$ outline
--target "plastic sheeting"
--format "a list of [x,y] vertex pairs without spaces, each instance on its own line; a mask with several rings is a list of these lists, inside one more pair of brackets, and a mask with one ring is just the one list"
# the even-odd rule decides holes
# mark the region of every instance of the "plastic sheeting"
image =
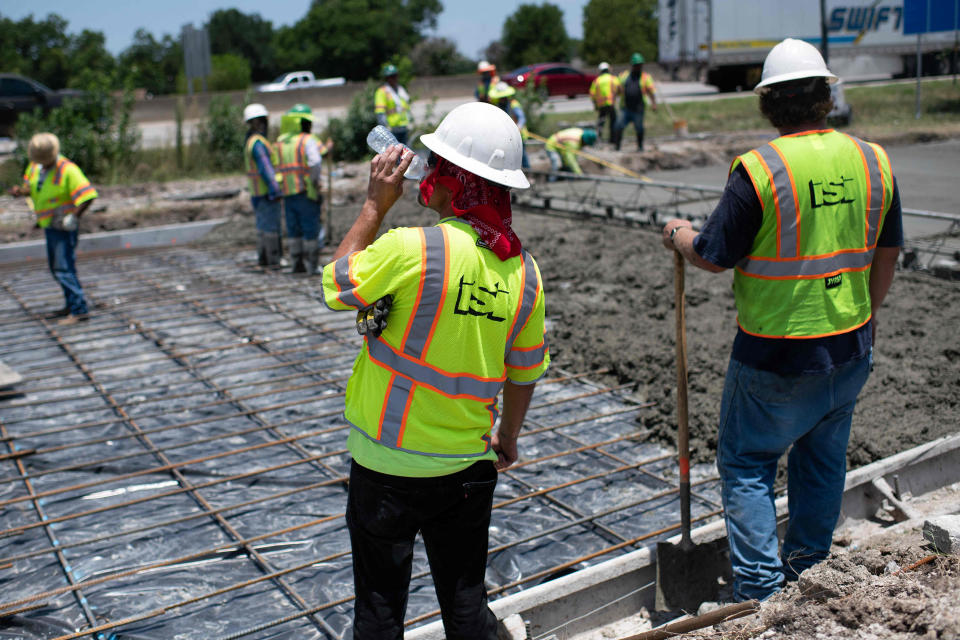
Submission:
[[[60,292],[40,264],[4,269],[0,281],[0,357],[25,377],[20,394],[0,396],[3,453],[34,452],[0,461],[0,612],[35,607],[0,619],[0,638],[54,638],[97,625],[126,621],[105,631],[103,638],[350,638],[352,579],[349,539],[343,519],[349,458],[344,449],[343,392],[360,342],[349,315],[326,311],[313,289],[318,281],[242,268],[245,255],[185,248],[83,259],[78,270],[96,310],[88,322],[61,328],[37,315],[60,306]],[[608,558],[637,547],[609,548],[678,524],[675,461],[666,448],[643,442],[636,418],[644,412],[628,399],[552,370],[550,381],[539,384],[520,444],[522,460],[535,461],[502,474],[496,490],[487,578],[492,599],[562,574]],[[438,609],[422,545],[417,545],[407,618],[418,617]],[[693,518],[720,508],[715,479],[694,487]],[[694,469],[694,483],[713,469]]]

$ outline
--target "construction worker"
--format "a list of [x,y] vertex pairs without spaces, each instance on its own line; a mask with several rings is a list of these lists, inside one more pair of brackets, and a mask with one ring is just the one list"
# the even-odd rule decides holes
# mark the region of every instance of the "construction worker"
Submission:
[[548,180],[552,182],[559,178],[555,174],[561,170],[570,171],[577,175],[584,175],[578,163],[575,153],[583,147],[595,144],[597,137],[596,131],[589,129],[584,129],[576,127],[572,127],[554,133],[547,141],[545,145],[546,152],[551,165],[551,175]]
[[530,167],[528,158],[525,147],[525,143],[529,135],[526,126],[526,116],[521,104],[515,97],[516,93],[516,89],[503,81],[499,81],[494,87],[490,89],[488,96],[490,103],[495,105],[509,115],[513,120],[521,132],[521,138],[523,145],[523,151],[521,167],[525,169]]
[[475,92],[476,100],[482,102],[489,102],[489,94],[490,88],[495,86],[500,82],[500,78],[496,75],[496,66],[485,60],[481,60],[478,64],[477,68],[477,72],[480,76]]
[[[804,41],[786,39],[769,51],[756,92],[760,94],[760,110],[780,133],[778,138],[735,159],[721,201],[698,234],[685,219],[673,219],[663,227],[663,244],[700,268],[716,273],[732,267],[739,328],[733,347],[722,397],[717,457],[737,600],[765,599],[827,555],[840,509],[845,479],[845,455],[855,402],[871,370],[877,312],[890,286],[903,240],[899,191],[883,148],[826,127],[826,116],[833,106],[829,84],[836,81],[817,49]],[[778,460],[788,448],[789,521],[779,554],[773,492]]]
[[406,145],[408,140],[408,130],[410,123],[410,97],[404,87],[399,84],[397,68],[391,64],[387,64],[383,69],[382,74],[385,82],[376,90],[374,98],[375,112],[378,123],[389,128],[400,143]]
[[32,136],[28,144],[28,157],[30,162],[23,176],[23,183],[9,189],[12,196],[29,196],[36,219],[36,225],[45,230],[48,266],[54,278],[61,286],[65,299],[65,307],[48,315],[57,318],[60,325],[69,325],[88,318],[88,306],[76,271],[75,254],[79,234],[78,229],[79,221],[98,194],[78,166],[59,154],[59,140],[53,133],[39,133]]
[[638,151],[644,151],[644,112],[647,105],[656,112],[657,106],[654,81],[651,76],[642,70],[645,60],[641,53],[635,52],[631,58],[631,68],[620,75],[620,82],[622,89],[621,110],[615,127],[614,138],[614,143],[616,150],[620,150],[624,130],[629,122],[633,124],[636,133]]
[[244,153],[252,206],[255,214],[258,237],[258,264],[267,267],[279,267],[282,255],[281,230],[281,193],[274,168],[278,161],[276,154],[266,137],[268,128],[268,112],[263,105],[254,103],[246,106],[243,114],[248,130]]
[[615,143],[615,125],[617,118],[615,103],[617,98],[622,92],[622,87],[619,78],[610,73],[610,65],[606,62],[601,62],[598,67],[599,74],[590,85],[589,92],[595,108],[598,114],[597,125],[597,133],[602,132],[605,120],[609,122],[608,127],[609,142]]
[[305,104],[295,104],[281,119],[281,133],[277,141],[277,153],[280,161],[279,165],[290,255],[291,273],[315,274],[318,266],[318,253],[324,242],[324,229],[320,221],[322,198],[320,191],[322,168],[321,146],[312,134],[313,117],[311,108]]
[[[366,199],[358,217],[323,272],[323,300],[331,309],[347,311],[382,306],[390,295],[392,303],[386,325],[376,322],[377,313],[364,312],[365,339],[347,386],[345,417],[352,428],[346,444],[352,456],[346,519],[351,538],[356,595],[353,628],[354,638],[402,638],[415,536],[420,532],[426,548],[447,638],[495,640],[498,622],[488,606],[484,580],[492,502],[498,471],[508,468],[517,458],[517,437],[537,381],[550,363],[544,332],[544,295],[537,265],[511,228],[510,189],[530,186],[520,167],[520,134],[512,120],[493,105],[472,102],[453,109],[435,131],[419,138],[431,152],[429,174],[421,181],[419,202],[440,214],[437,226],[393,229],[374,240],[385,215],[403,191],[403,176],[414,154],[396,145],[373,159]],[[502,414],[497,409],[497,396],[503,390]]]

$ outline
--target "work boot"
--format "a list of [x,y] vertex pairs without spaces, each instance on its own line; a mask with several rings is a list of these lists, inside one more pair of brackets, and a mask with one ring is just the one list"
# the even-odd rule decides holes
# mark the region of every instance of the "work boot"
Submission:
[[303,243],[303,263],[305,272],[309,275],[313,275],[317,273],[319,248],[317,240],[305,240]]
[[289,237],[290,253],[291,273],[302,273],[306,271],[303,263],[303,237]]
[[257,255],[257,261],[259,266],[268,266],[268,254],[266,234],[265,232],[258,232]]
[[280,266],[280,262],[282,255],[282,245],[279,233],[268,233],[266,232],[261,234],[263,245],[265,261],[263,264],[269,268],[276,268]]

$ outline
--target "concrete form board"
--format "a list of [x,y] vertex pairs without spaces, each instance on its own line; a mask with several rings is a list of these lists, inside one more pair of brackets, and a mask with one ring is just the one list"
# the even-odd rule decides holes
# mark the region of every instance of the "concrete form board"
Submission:
[[[227,220],[223,218],[186,223],[158,226],[149,228],[87,234],[81,234],[77,249],[78,256],[90,252],[145,248],[182,244],[191,242],[204,236],[211,230]],[[46,257],[46,242],[41,240],[0,245],[0,264],[19,262],[31,259],[41,259]]]

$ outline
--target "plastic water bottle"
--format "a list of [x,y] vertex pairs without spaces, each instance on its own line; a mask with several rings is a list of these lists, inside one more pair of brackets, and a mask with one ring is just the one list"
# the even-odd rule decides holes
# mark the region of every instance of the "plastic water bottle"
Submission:
[[[382,125],[378,125],[369,132],[367,139],[367,143],[370,148],[378,154],[386,151],[390,146],[400,144],[390,129]],[[403,176],[408,179],[419,180],[426,174],[425,160],[410,148],[405,146],[405,152],[414,153],[414,157]]]

